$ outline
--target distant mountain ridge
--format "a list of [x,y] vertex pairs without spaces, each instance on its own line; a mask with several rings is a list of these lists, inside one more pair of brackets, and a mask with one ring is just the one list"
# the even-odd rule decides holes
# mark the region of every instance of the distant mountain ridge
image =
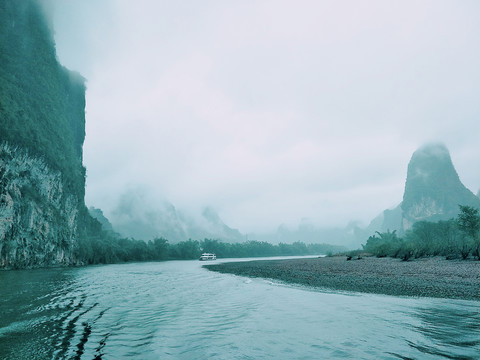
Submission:
[[111,213],[109,217],[113,230],[122,236],[145,240],[162,237],[174,243],[191,239],[216,239],[228,242],[240,242],[244,240],[244,236],[237,230],[231,228],[224,223],[214,209],[208,207],[204,208],[200,216],[192,217],[187,215],[166,200],[153,202],[148,195],[148,190],[140,188],[127,190],[120,198],[117,205]]
[[355,248],[363,238],[363,230],[355,223],[348,224],[347,227],[320,227],[313,224],[307,219],[303,219],[301,223],[295,227],[290,227],[284,224],[280,225],[275,232],[269,233],[260,233],[251,235],[257,240],[261,241],[265,241],[276,244],[281,243],[291,243],[299,241],[308,244],[312,243],[317,244],[327,243],[345,246],[349,248]]
[[[284,225],[279,226],[276,232],[254,234],[250,234],[254,239],[274,243],[291,243],[297,241],[308,243],[325,243],[340,244],[353,248],[357,247],[377,231],[383,232],[397,230],[400,235],[418,221],[433,221],[446,220],[456,217],[459,211],[458,205],[468,205],[480,208],[480,198],[465,187],[461,182],[452,162],[449,151],[444,144],[433,143],[422,146],[414,152],[408,165],[403,201],[395,207],[385,210],[370,222],[368,227],[361,227],[353,221],[345,227],[318,227],[304,219],[296,228],[290,228]],[[114,230],[123,236],[146,240],[161,236],[172,242],[184,241],[189,238],[196,239],[210,238],[219,239],[229,242],[242,242],[246,238],[238,230],[228,227],[212,208],[205,208],[201,216],[194,219],[186,215],[167,202],[148,204],[145,193],[138,191],[127,191],[121,198],[111,217]],[[101,223],[106,222],[92,213]]]

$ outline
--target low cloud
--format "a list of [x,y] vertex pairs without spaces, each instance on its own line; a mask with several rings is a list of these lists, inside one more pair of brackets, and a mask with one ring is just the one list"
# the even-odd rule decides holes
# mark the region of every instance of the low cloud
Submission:
[[367,223],[374,215],[401,202],[409,157],[424,142],[441,141],[447,145],[461,179],[474,193],[480,186],[480,171],[476,165],[480,152],[478,139],[480,107],[476,94],[480,93],[480,45],[478,41],[480,5],[474,2],[453,3],[448,1],[362,1],[302,1],[294,5],[286,1],[240,2],[209,1],[200,3],[105,1],[84,0],[77,2],[56,1],[56,38],[60,61],[87,77],[87,136],[84,149],[87,170],[87,202],[112,214],[120,196],[129,187],[144,184],[156,194],[145,197],[167,198],[175,206],[198,212],[205,206],[213,205],[226,223],[245,232],[273,229],[282,223],[296,224],[305,216],[320,224],[343,225],[354,219]]

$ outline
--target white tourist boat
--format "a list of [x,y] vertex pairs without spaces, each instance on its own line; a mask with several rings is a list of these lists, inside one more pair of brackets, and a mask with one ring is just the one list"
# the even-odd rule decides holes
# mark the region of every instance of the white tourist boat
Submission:
[[203,253],[200,258],[199,260],[202,261],[212,260],[216,260],[216,255],[212,253]]

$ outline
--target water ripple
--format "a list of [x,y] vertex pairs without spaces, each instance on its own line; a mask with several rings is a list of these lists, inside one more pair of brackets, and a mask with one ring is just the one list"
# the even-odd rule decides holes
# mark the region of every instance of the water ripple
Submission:
[[272,359],[311,358],[414,359],[424,358],[475,359],[480,352],[480,319],[478,303],[436,299],[417,299],[314,291],[304,288],[270,283],[261,279],[250,279],[205,271],[196,261],[102,266],[58,270],[0,273],[0,282],[9,281],[0,298],[0,348],[0,358],[5,359],[159,359]]

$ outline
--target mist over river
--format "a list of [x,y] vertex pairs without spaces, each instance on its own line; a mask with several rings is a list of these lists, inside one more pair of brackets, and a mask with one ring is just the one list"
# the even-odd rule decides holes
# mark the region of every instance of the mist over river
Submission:
[[0,359],[336,359],[341,358],[364,359],[480,359],[480,302],[422,298],[413,298],[321,291],[299,286],[285,285],[262,279],[251,279],[205,270],[200,261],[170,261],[154,263],[140,263],[74,268],[9,271],[0,272]]

